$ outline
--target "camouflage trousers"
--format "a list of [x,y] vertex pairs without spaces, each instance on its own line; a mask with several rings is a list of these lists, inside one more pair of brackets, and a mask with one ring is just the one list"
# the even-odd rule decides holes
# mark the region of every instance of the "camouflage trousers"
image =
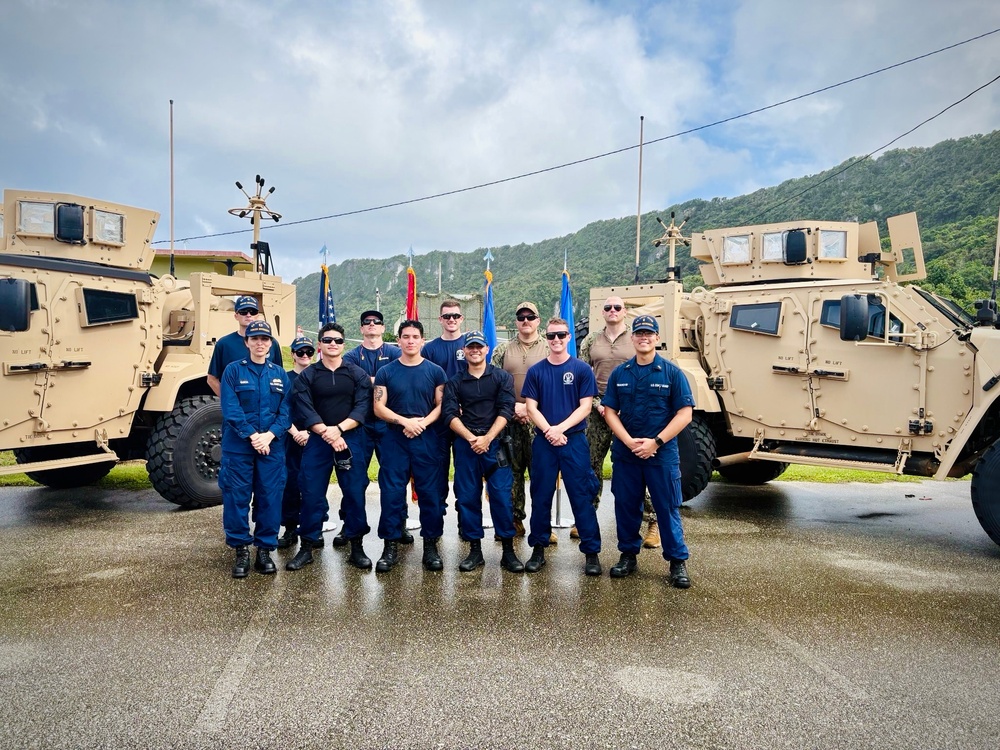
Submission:
[[522,520],[526,519],[526,510],[525,475],[530,469],[532,453],[532,444],[534,436],[534,428],[532,424],[525,424],[513,421],[509,424],[509,430],[512,438],[513,450],[511,465],[513,476],[512,501],[514,518]]
[[[599,506],[604,481],[603,474],[604,461],[609,452],[613,436],[612,432],[598,410],[598,406],[595,404],[589,419],[586,434],[590,449],[591,465],[600,482],[600,487],[598,493],[593,502],[595,508]],[[647,490],[644,501],[643,519],[646,523],[657,519]]]

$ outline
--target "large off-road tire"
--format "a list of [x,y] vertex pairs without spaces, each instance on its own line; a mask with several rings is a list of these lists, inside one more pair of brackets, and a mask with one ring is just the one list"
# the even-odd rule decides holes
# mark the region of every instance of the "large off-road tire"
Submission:
[[[56,489],[67,489],[93,484],[107,475],[116,464],[115,459],[107,462],[103,462],[42,471],[26,471],[26,476],[37,483]],[[99,453],[99,449],[92,443],[70,443],[18,449],[14,449],[15,460],[19,464],[75,457]]]
[[973,469],[971,485],[971,497],[974,510],[983,529],[995,543],[1000,544],[1000,440],[996,440],[986,451]]
[[198,396],[181,400],[171,412],[160,417],[150,435],[146,449],[147,469],[152,484],[159,494],[169,501],[185,507],[202,507],[219,504],[222,498],[218,482],[221,454],[222,414],[220,401],[213,396]]
[[726,466],[716,469],[727,482],[745,485],[762,485],[779,477],[788,467],[789,463],[760,460]]
[[687,502],[702,492],[707,486],[712,474],[712,462],[716,456],[716,443],[714,435],[706,420],[696,413],[691,422],[677,437],[682,478],[682,501]]

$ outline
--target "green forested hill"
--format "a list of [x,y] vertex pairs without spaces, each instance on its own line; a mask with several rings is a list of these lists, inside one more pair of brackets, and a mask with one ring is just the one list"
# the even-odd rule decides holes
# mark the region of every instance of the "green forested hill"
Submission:
[[[665,249],[651,246],[661,232],[655,217],[690,217],[683,231],[688,234],[710,228],[802,219],[819,220],[878,221],[885,237],[885,217],[916,210],[928,269],[927,285],[971,309],[972,299],[984,296],[991,278],[1000,198],[1000,131],[942,142],[932,147],[896,150],[841,170],[858,160],[852,159],[824,173],[795,179],[741,197],[691,201],[643,214],[640,279],[647,282],[663,277],[668,262]],[[497,323],[511,325],[516,304],[526,299],[536,301],[543,316],[558,307],[564,250],[568,250],[577,317],[586,314],[590,287],[628,283],[634,276],[635,216],[595,221],[572,234],[535,243],[492,248]],[[386,319],[393,322],[405,303],[406,257],[402,254],[390,259],[356,259],[330,267],[338,319],[345,323],[349,334],[357,331],[357,315],[374,304],[376,287],[380,290]],[[472,292],[482,290],[485,247],[465,253],[433,252],[414,258],[419,289],[436,291],[439,262],[445,291]],[[297,280],[298,322],[307,329],[316,325],[318,273]],[[687,289],[700,281],[697,266],[682,247],[677,252]],[[437,317],[426,304],[421,317]]]

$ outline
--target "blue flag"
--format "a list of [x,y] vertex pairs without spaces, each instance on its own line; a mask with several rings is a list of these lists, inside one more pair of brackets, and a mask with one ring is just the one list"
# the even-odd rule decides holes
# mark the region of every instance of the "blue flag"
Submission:
[[567,321],[569,329],[569,337],[567,347],[568,352],[572,357],[577,357],[577,350],[575,336],[575,328],[572,293],[570,287],[568,271],[564,269],[562,279],[562,287],[560,303],[560,317]]
[[486,288],[483,315],[483,332],[487,342],[487,363],[497,345],[494,303],[492,284],[493,277],[491,272],[488,268],[484,273],[486,280]]
[[330,285],[329,272],[327,267],[324,263],[321,267],[321,277],[319,287],[319,311],[318,318],[320,327],[328,323],[336,323],[336,316],[334,302],[332,292]]

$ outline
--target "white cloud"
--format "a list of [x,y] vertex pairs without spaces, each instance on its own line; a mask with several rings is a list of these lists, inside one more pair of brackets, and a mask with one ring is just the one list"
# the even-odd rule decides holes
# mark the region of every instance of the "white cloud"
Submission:
[[[164,213],[156,240],[168,240],[168,99],[175,103],[176,237],[244,229],[225,212],[245,201],[232,184],[261,174],[278,189],[269,201],[287,223],[406,200],[502,179],[636,144],[642,114],[647,142],[797,95],[1000,27],[1000,7],[974,0],[943,3],[758,0],[725,4],[681,2],[446,2],[442,0],[339,1],[74,2],[6,2],[0,10],[0,24],[9,32],[0,54],[0,101],[6,118],[0,133],[0,185],[71,192],[154,208]],[[731,196],[825,168],[881,145],[995,76],[1000,56],[999,35],[774,110],[649,146],[644,151],[644,210],[695,197]],[[461,251],[563,235],[593,221],[635,211],[637,152],[633,150],[538,176],[430,201],[266,232],[279,270],[292,277],[315,271],[317,248],[327,243],[332,260],[438,249]],[[1000,85],[989,88],[898,144],[921,145],[996,128]],[[189,241],[188,247],[247,249],[250,234]]]

